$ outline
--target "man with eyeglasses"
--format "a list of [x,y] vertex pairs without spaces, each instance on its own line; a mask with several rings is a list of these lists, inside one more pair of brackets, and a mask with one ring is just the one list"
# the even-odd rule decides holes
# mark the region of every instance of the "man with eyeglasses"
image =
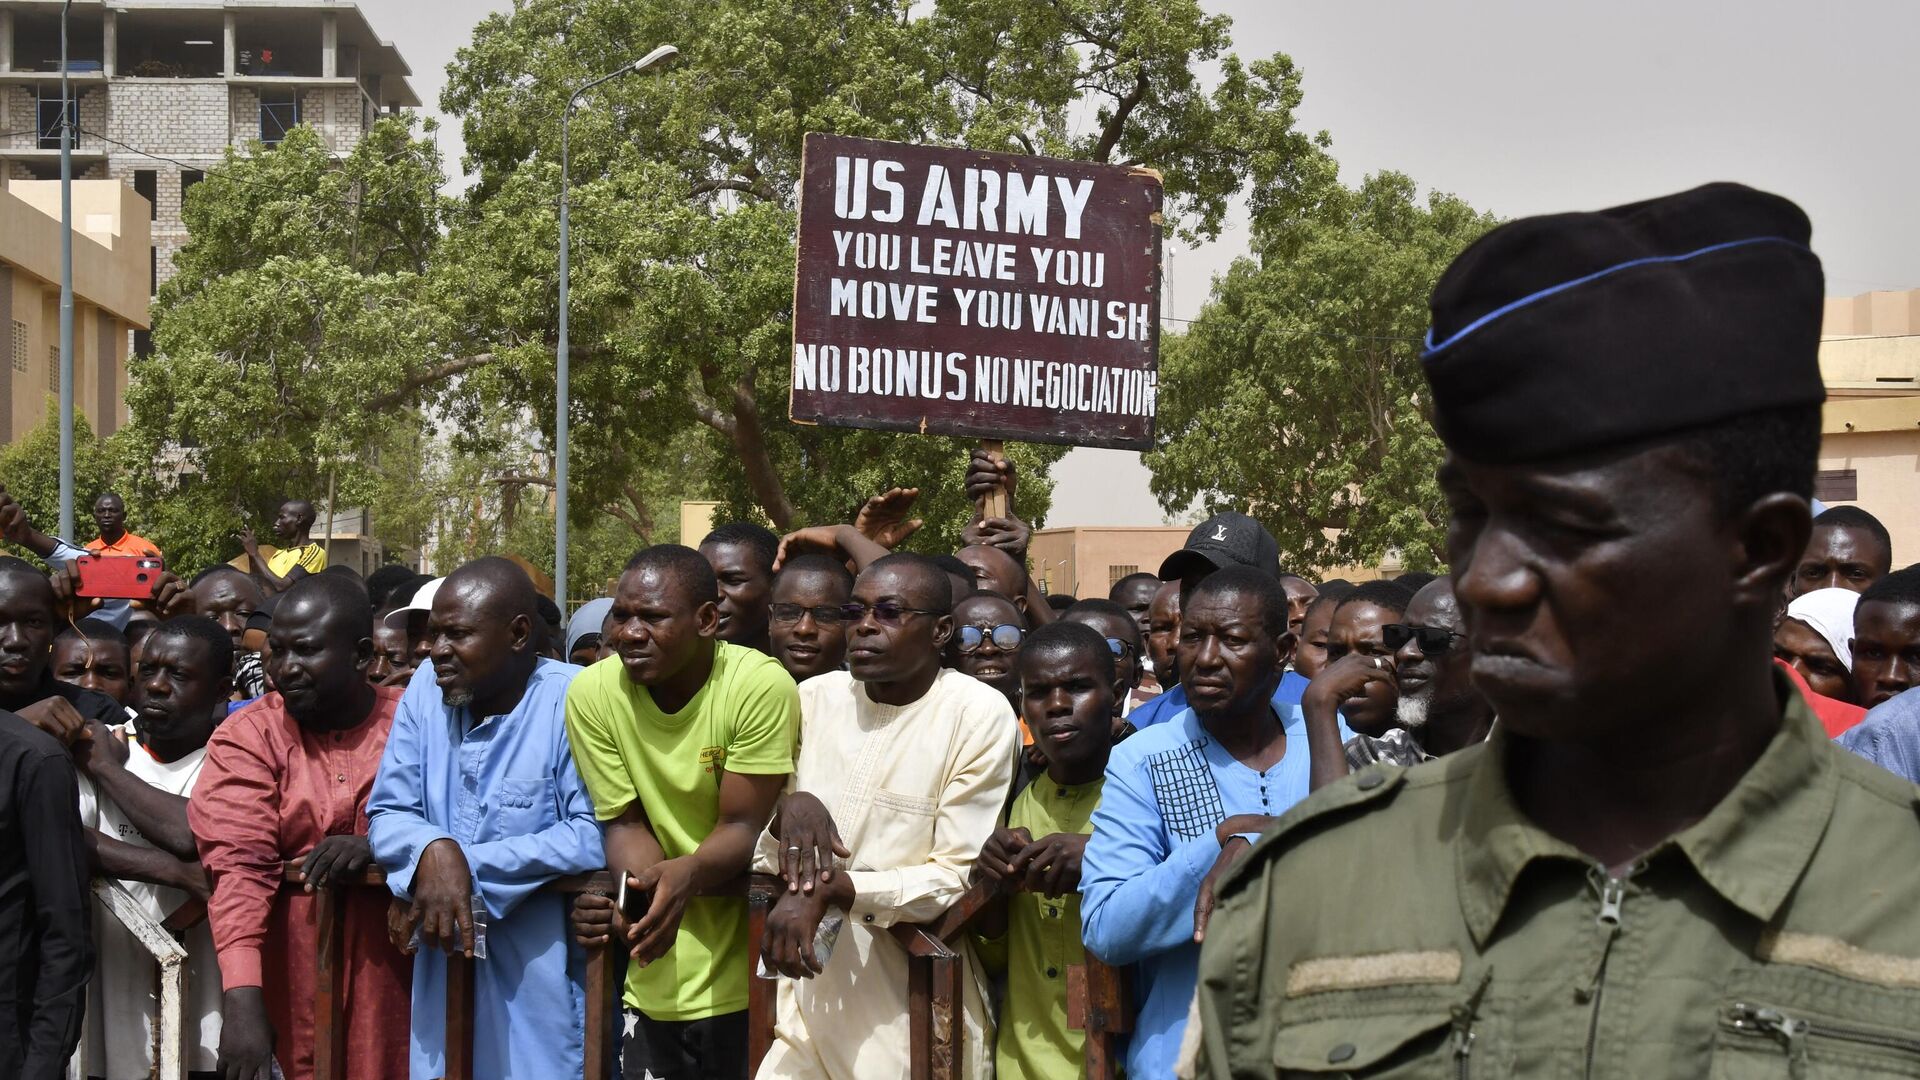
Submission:
[[953,607],[954,633],[946,648],[946,661],[949,666],[982,682],[1007,697],[1010,707],[1017,709],[1020,689],[1017,667],[1017,657],[1028,629],[1025,617],[1013,603],[1000,594],[982,590],[960,599]]
[[[997,827],[1014,775],[1020,737],[1011,706],[1003,694],[941,663],[941,653],[954,633],[951,590],[944,570],[921,556],[897,553],[876,560],[858,576],[847,611],[848,671],[820,674],[800,686],[804,734],[791,788],[756,852],[755,869],[783,876],[788,886],[767,917],[761,960],[777,974],[775,1040],[757,1076],[855,1079],[909,1075],[908,956],[886,929],[894,923],[933,920],[967,889],[974,861]],[[980,970],[966,945],[959,1025],[966,1076],[992,1076],[993,1023]],[[844,930],[828,931],[819,950],[822,927],[844,920]]]
[[[1385,673],[1397,686],[1396,726],[1379,736],[1357,734],[1343,747],[1346,769],[1354,772],[1376,762],[1407,766],[1437,758],[1485,741],[1495,722],[1493,706],[1470,684],[1471,654],[1466,644],[1465,629],[1450,580],[1443,577],[1424,586],[1407,606],[1403,621],[1380,626],[1382,645],[1393,657]],[[1358,678],[1375,679],[1383,674],[1374,657],[1356,654],[1358,665],[1330,674],[1329,683],[1338,682],[1348,672],[1358,672]],[[1336,777],[1315,774],[1315,788]]]
[[822,554],[808,553],[794,557],[782,565],[774,579],[769,610],[772,655],[797,683],[844,667],[847,635],[842,609],[850,597],[853,579],[843,563]]
[[754,649],[719,639],[721,586],[707,557],[681,545],[657,545],[633,556],[618,583],[605,631],[620,663],[594,665],[575,677],[566,696],[566,724],[578,768],[604,829],[606,862],[626,880],[631,908],[620,913],[608,897],[580,896],[573,926],[582,945],[597,945],[617,936],[636,961],[627,968],[622,1074],[627,1080],[738,1077],[746,1071],[749,942],[746,905],[741,898],[698,895],[743,873],[791,771],[799,721],[796,685],[773,659]]

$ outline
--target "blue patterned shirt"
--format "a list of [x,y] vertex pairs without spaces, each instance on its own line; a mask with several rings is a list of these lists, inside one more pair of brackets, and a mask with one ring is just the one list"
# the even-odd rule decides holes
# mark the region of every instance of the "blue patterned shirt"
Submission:
[[1844,748],[1914,783],[1920,783],[1920,687],[1905,692],[1871,709],[1860,723],[1840,735],[1836,741]]

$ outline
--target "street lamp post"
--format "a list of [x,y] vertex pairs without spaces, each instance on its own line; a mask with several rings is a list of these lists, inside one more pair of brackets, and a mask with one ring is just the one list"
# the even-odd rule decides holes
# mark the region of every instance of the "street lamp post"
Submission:
[[611,80],[668,65],[680,55],[673,45],[661,45],[634,63],[583,84],[571,92],[562,115],[562,171],[560,191],[558,276],[559,283],[556,367],[555,466],[556,517],[555,586],[557,603],[565,621],[568,584],[568,542],[569,366],[568,310],[569,306],[569,124],[574,107],[586,92]]
[[74,333],[72,182],[73,108],[68,69],[68,21],[72,0],[64,0],[60,30],[61,113],[60,118],[61,279],[59,310],[59,535],[71,544],[74,534]]

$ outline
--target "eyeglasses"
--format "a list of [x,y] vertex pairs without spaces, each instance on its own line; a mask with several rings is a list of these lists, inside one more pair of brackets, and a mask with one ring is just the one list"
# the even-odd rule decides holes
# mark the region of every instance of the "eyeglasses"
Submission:
[[1119,638],[1108,637],[1105,640],[1110,650],[1115,658],[1124,658],[1132,652],[1136,651],[1134,646]]
[[956,648],[962,653],[973,653],[989,641],[999,652],[1011,652],[1019,648],[1026,634],[1025,630],[1013,624],[1002,624],[989,628],[974,626],[959,627]]
[[823,626],[836,626],[847,620],[846,608],[840,605],[824,605],[809,607],[791,603],[774,603],[769,606],[770,622],[785,625],[797,624],[804,615],[811,615],[816,624]]
[[891,626],[899,626],[907,615],[914,614],[936,617],[947,615],[946,611],[912,608],[890,601],[882,601],[871,606],[856,601],[840,606],[839,610],[844,620],[850,623],[859,623],[870,611],[879,624]]
[[1397,652],[1410,641],[1417,640],[1421,652],[1428,656],[1438,656],[1448,651],[1456,639],[1463,638],[1463,634],[1440,627],[1415,626],[1404,624],[1388,624],[1381,627],[1383,645],[1389,650]]

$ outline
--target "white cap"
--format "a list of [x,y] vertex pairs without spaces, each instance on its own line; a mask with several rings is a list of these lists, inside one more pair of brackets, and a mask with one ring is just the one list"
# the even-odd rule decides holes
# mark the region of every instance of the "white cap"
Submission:
[[433,579],[420,587],[406,606],[394,609],[384,617],[388,626],[404,627],[411,612],[430,612],[436,593],[446,578],[442,577]]

